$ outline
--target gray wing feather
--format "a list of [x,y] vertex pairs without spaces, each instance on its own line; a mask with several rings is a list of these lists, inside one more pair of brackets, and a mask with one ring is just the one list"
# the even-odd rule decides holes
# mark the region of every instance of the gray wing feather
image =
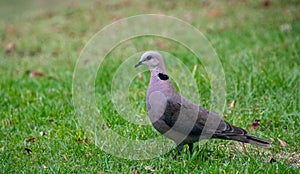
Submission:
[[[215,118],[220,120],[220,122],[216,130],[212,130],[210,131],[214,131],[214,137],[222,138],[223,136],[226,140],[228,135],[229,136],[244,135],[248,133],[243,129],[231,125],[227,122],[222,119],[217,113],[211,112],[198,105],[197,105],[192,102],[188,100],[183,98],[182,102],[179,102],[175,100],[172,100],[168,99],[167,102],[164,114],[163,115],[163,120],[169,127],[173,127],[175,124],[179,116],[181,109],[185,109],[188,111],[181,113],[184,114],[185,120],[182,121],[190,121],[188,120],[194,119],[192,115],[193,115],[193,112],[189,112],[189,110],[198,110],[197,119],[192,126],[192,128],[190,132],[190,135],[199,135],[201,134],[208,117],[215,117]],[[185,127],[184,123],[182,122],[180,123],[184,125],[181,127]],[[180,127],[176,130],[180,131]],[[189,124],[191,123],[186,123]]]

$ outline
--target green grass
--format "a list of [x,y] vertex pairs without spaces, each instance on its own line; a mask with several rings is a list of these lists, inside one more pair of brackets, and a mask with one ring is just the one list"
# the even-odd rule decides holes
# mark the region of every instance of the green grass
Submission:
[[[116,3],[97,1],[91,6],[77,4],[55,10],[48,10],[38,15],[20,17],[4,21],[0,24],[0,122],[0,173],[7,173],[133,173],[136,168],[141,173],[151,172],[150,168],[157,173],[299,173],[300,157],[300,43],[300,5],[298,1],[271,1],[270,7],[264,7],[260,1],[219,1],[209,4],[196,1],[182,2],[166,1],[159,3],[150,1],[140,2],[135,0]],[[195,154],[189,155],[186,148],[179,158],[171,159],[175,150],[162,156],[149,160],[128,160],[115,157],[104,152],[92,142],[92,138],[79,126],[76,113],[72,101],[72,75],[80,52],[86,43],[98,30],[117,19],[143,13],[161,13],[187,20],[203,32],[216,50],[225,71],[226,80],[227,104],[223,115],[227,121],[248,130],[252,134],[266,139],[273,138],[272,148],[266,149],[247,145],[244,152],[240,143],[220,140],[211,140],[207,144],[195,147]],[[98,73],[96,84],[96,99],[101,115],[114,131],[130,139],[143,139],[160,136],[151,126],[141,126],[127,122],[116,111],[110,97],[111,80],[117,68],[126,58],[121,56],[131,52],[123,42],[110,53]],[[201,97],[199,104],[208,107],[210,103],[210,82],[203,66],[185,47],[162,38],[142,37],[132,39],[129,44],[133,44],[138,51],[151,47],[171,53],[181,58],[191,72],[197,63],[195,77]],[[136,78],[130,84],[130,103],[138,109],[141,115],[145,114],[145,95],[150,73],[144,72],[141,80]],[[44,72],[44,77],[29,78],[28,71]],[[249,130],[254,119],[260,119],[260,127],[256,130]],[[5,49],[7,42],[13,42],[15,46],[11,53],[6,53]],[[228,105],[233,100],[238,101],[234,109],[229,109]],[[282,139],[287,143],[286,148],[280,145],[277,138]],[[285,24],[291,27],[283,32],[280,28]],[[31,137],[35,138],[35,142],[26,142]],[[27,153],[24,148],[30,149],[32,153]],[[271,157],[277,161],[270,163]],[[83,141],[88,138],[88,143]]]

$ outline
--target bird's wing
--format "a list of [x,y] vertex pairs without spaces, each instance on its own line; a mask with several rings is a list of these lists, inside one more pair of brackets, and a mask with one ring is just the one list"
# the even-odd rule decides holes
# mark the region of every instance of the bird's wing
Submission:
[[182,100],[167,99],[166,106],[163,116],[163,120],[169,127],[173,127],[177,131],[186,133],[187,131],[191,135],[200,135],[205,127],[206,133],[213,135],[220,138],[226,138],[226,136],[243,135],[248,133],[245,130],[231,125],[227,122],[222,119],[217,113],[209,111],[200,106],[195,104],[191,101],[184,98],[180,99]]
[[173,129],[184,134],[196,133],[202,130],[203,126],[201,123],[198,123],[198,119],[199,107],[188,100],[180,96],[178,97],[168,98],[166,101],[166,105],[165,110],[163,114],[163,118],[162,118],[167,125]]

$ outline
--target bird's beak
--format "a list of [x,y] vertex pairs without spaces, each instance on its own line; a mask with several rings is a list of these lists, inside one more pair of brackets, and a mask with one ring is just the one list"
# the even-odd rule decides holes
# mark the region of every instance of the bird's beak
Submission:
[[142,65],[142,61],[139,61],[138,63],[134,65],[135,68],[141,65]]

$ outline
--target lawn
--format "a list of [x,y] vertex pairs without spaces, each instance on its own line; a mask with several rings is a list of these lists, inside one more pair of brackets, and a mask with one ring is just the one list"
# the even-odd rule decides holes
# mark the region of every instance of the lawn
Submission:
[[[54,9],[49,8],[35,13],[23,12],[2,20],[0,24],[0,145],[0,173],[299,173],[300,161],[300,10],[300,4],[297,0],[275,1],[224,0],[215,2],[205,1],[164,1],[159,3],[154,1],[116,1],[112,2],[102,0],[82,4],[74,2]],[[74,105],[73,80],[76,64],[84,47],[93,36],[105,26],[123,18],[146,13],[174,16],[191,24],[203,33],[217,53],[225,75],[226,104],[221,114],[228,122],[245,129],[250,133],[272,142],[272,148],[262,148],[230,141],[218,140],[211,140],[205,143],[195,144],[194,153],[190,155],[186,146],[181,155],[173,160],[172,156],[176,149],[152,159],[135,160],[118,157],[101,149],[101,143],[95,144],[95,137],[80,124],[80,117]],[[146,140],[152,138],[163,138],[151,125],[139,125],[137,120],[149,122],[146,113],[145,95],[149,81],[149,72],[144,69],[133,69],[134,64],[128,63],[127,69],[137,72],[127,88],[129,112],[120,112],[113,101],[116,75],[128,57],[146,50],[158,50],[176,56],[192,75],[196,85],[196,92],[201,98],[196,102],[212,110],[211,105],[211,76],[207,73],[205,65],[186,47],[170,39],[152,36],[141,36],[122,42],[111,50],[97,71],[94,90],[96,104],[99,111],[99,118],[103,118],[105,124],[97,126],[108,129],[129,140]],[[173,62],[168,59],[165,63],[170,74],[182,74],[179,70],[171,66]],[[114,143],[116,152],[121,141],[111,138],[109,143]],[[176,88],[181,89],[182,82],[178,82],[173,77]],[[134,153],[140,153],[137,148],[127,147]],[[259,125],[252,124],[259,119]],[[139,59],[136,54],[136,63]],[[151,147],[144,146],[145,150]],[[188,32],[186,37],[191,37]]]

